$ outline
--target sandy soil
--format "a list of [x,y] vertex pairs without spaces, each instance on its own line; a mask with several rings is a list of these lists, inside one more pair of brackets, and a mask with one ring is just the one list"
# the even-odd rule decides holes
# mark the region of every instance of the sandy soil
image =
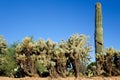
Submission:
[[52,79],[48,77],[49,78],[44,78],[36,77],[32,77],[18,78],[14,78],[4,77],[0,77],[0,80],[120,80],[120,76],[116,76],[118,77],[90,77],[92,78],[83,77],[77,78],[77,79],[73,77],[62,78]]

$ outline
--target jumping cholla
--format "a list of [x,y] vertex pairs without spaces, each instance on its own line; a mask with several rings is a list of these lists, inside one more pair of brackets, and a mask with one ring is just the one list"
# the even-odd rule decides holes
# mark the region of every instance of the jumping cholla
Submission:
[[[67,66],[66,64],[68,60],[70,60],[72,64],[74,69],[75,75],[77,77],[79,76],[80,64],[80,62],[87,63],[89,54],[91,48],[88,44],[88,37],[84,35],[75,34],[71,36],[67,41],[63,41],[60,43],[59,44],[54,42],[50,40],[44,41],[46,40],[40,39],[38,41],[34,42],[30,37],[26,37],[21,44],[19,44],[16,48],[16,57],[19,68],[21,68],[24,72],[25,73],[30,76],[34,76],[36,73],[36,68],[40,68],[38,66],[41,65],[45,67],[46,67],[47,71],[48,71],[50,76],[52,77],[56,77],[60,76],[62,77],[66,77],[66,72]],[[37,62],[37,65],[36,64]]]
[[7,50],[7,48],[6,39],[5,41],[1,35],[0,37],[0,54],[4,54]]
[[33,42],[31,37],[27,37],[23,40],[22,44],[19,44],[16,48],[16,57],[17,63],[19,67],[19,68],[23,69],[23,70],[26,74],[30,76],[34,76],[35,72],[36,74],[35,68],[35,64],[36,56],[33,55],[35,55],[33,51],[32,51],[34,46],[34,42]]
[[67,48],[69,52],[68,53],[68,57],[71,62],[72,63],[75,75],[75,77],[78,77],[79,76],[80,66],[80,62],[81,62],[85,63],[83,62],[87,63],[89,60],[88,58],[89,54],[90,50],[91,52],[91,47],[88,42],[88,37],[84,35],[75,34],[73,35],[68,39],[67,44],[68,48]]

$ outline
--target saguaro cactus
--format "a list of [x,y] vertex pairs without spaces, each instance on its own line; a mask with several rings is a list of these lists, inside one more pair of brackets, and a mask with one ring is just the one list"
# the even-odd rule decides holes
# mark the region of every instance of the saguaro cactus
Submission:
[[[100,54],[103,53],[104,48],[103,41],[103,33],[102,20],[102,14],[101,3],[97,2],[95,6],[95,52],[96,54]],[[98,60],[97,59],[96,57],[97,65],[97,72],[99,76],[100,74],[100,65]]]

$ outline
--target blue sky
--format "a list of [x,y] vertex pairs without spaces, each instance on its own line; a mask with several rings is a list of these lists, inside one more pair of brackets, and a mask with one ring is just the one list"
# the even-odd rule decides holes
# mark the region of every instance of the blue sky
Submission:
[[[103,20],[104,36],[104,40],[105,48],[109,47],[113,47],[117,49],[120,49],[120,36],[119,38],[120,30],[120,4],[120,0],[0,0],[0,34],[3,35],[9,44],[14,42],[15,41],[19,40],[21,41],[24,37],[29,36],[34,36],[35,41],[36,40],[40,38],[42,38],[46,40],[49,38],[56,42],[60,42],[62,39],[67,40],[72,34],[77,33],[84,34],[90,36],[90,42],[93,47],[93,52],[94,50],[94,29],[95,3],[97,2],[101,2],[102,6]],[[93,53],[92,51],[91,56],[94,56],[94,52]]]

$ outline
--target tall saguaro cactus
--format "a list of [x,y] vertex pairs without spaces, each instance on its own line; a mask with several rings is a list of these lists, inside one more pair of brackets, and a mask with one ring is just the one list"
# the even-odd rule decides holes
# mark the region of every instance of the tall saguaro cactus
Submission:
[[[100,54],[103,53],[104,48],[103,41],[103,33],[102,20],[102,14],[101,3],[97,2],[95,6],[95,52],[96,54]],[[97,59],[96,57],[97,65],[97,72],[99,76],[100,74],[100,65],[98,60]]]

